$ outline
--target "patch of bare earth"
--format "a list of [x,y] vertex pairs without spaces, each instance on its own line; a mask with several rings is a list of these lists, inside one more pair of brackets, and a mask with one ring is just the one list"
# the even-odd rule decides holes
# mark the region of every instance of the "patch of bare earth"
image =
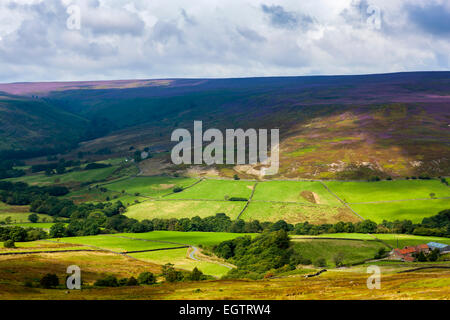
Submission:
[[300,193],[300,195],[307,201],[316,204],[321,204],[319,196],[315,193],[310,191],[305,190]]

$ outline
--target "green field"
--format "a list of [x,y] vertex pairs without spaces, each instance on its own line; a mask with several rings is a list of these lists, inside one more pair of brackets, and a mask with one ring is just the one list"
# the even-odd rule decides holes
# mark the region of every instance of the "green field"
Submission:
[[167,250],[163,251],[151,252],[137,253],[131,254],[131,256],[141,260],[163,265],[167,263],[172,263],[177,268],[183,269],[191,271],[196,267],[204,273],[210,275],[218,277],[225,275],[229,270],[229,268],[216,263],[205,261],[196,261],[188,258],[188,249],[175,249],[173,250]]
[[382,240],[395,248],[397,245],[397,238],[400,249],[405,246],[422,244],[430,242],[437,242],[446,244],[450,244],[450,238],[437,237],[429,236],[421,236],[402,234],[373,234],[373,235],[357,233],[335,233],[331,234],[325,234],[310,236],[312,235],[294,235],[290,237],[293,239],[316,238],[342,238],[360,240],[373,240],[376,238]]
[[147,199],[141,196],[136,196],[128,194],[123,194],[119,192],[107,190],[106,192],[102,192],[99,188],[84,188],[79,190],[71,192],[63,197],[70,199],[76,203],[89,202],[95,203],[102,202],[113,202],[120,201],[126,206],[134,204],[136,200],[140,202],[144,201]]
[[224,200],[226,196],[230,197],[236,197],[249,198],[251,194],[255,182],[244,181],[224,180],[203,180],[203,181],[190,188],[178,193],[169,196],[166,198],[179,199],[197,199],[220,200]]
[[63,243],[77,244],[94,246],[118,252],[149,250],[164,248],[176,247],[178,245],[159,242],[135,240],[126,238],[122,238],[117,236],[103,235],[97,235],[95,236],[76,237],[60,238],[56,239],[56,241]]
[[48,176],[42,173],[19,177],[18,178],[4,179],[13,182],[19,182],[17,181],[25,182],[32,185],[41,185],[60,184],[64,184],[76,182],[80,183],[83,182],[99,181],[103,181],[110,177],[113,173],[119,167],[115,166],[110,167],[90,170],[83,170],[66,173],[64,174]]
[[186,187],[194,183],[198,179],[188,178],[157,177],[135,177],[137,178],[124,179],[113,183],[105,184],[104,187],[110,190],[120,192],[124,191],[129,194],[139,193],[144,196],[157,197],[171,193],[174,187]]
[[351,204],[350,206],[359,214],[366,219],[369,219],[379,223],[385,220],[391,221],[408,219],[415,223],[421,222],[423,218],[435,215],[441,211],[450,208],[450,199],[438,199],[436,200],[420,200],[396,202],[369,204]]
[[404,246],[424,244],[430,242],[437,242],[446,244],[450,244],[450,238],[435,237],[429,236],[420,236],[401,234],[375,234],[374,236],[381,240],[382,240],[394,247],[398,246],[397,245],[397,238],[400,249],[404,247]]
[[132,206],[127,209],[126,216],[140,220],[158,218],[191,218],[197,216],[204,217],[213,216],[217,213],[224,213],[232,219],[236,219],[239,213],[245,207],[245,202],[223,201],[213,201],[170,200],[166,201],[146,201]]
[[30,223],[18,223],[14,225],[26,228],[36,228],[43,229],[48,231],[54,224],[54,223],[34,223],[28,222]]
[[[31,213],[29,210],[29,206],[12,206],[4,203],[0,201],[0,221],[5,221],[6,217],[10,217],[12,223],[24,223],[29,222],[28,217]],[[45,214],[37,214],[39,218],[39,221],[43,221],[44,219],[47,221],[52,221],[52,217]]]
[[437,180],[396,180],[394,181],[362,182],[343,182],[333,181],[325,182],[328,187],[342,199],[346,202],[353,203],[379,201],[404,200],[405,199],[430,199],[430,193],[434,193],[436,197],[450,197],[450,188]]
[[[152,231],[154,232],[142,233],[117,234],[113,236],[108,236],[104,235],[80,237],[62,238],[58,240],[60,243],[73,244],[90,245],[118,252],[129,251],[148,250],[152,249],[176,247],[180,245],[188,245],[208,247],[219,243],[223,241],[246,235],[246,234],[221,233],[205,232],[187,232],[165,231]],[[216,276],[224,275],[230,269],[215,262],[209,261],[198,261],[188,258],[188,248],[182,248],[180,249],[175,249],[138,253],[132,253],[129,255],[138,259],[159,264],[172,263],[177,267],[182,269],[191,270],[196,266],[204,273]]]
[[203,245],[201,246],[209,247],[220,243],[221,242],[233,239],[237,237],[241,237],[247,235],[255,236],[257,234],[236,233],[214,232],[188,232],[166,231],[153,231],[146,233],[130,233],[118,234],[120,235],[140,239],[153,240],[173,242],[182,244],[186,244],[196,246]]
[[319,239],[315,240],[299,239],[294,239],[294,249],[304,257],[309,259],[314,263],[318,258],[325,258],[328,267],[335,267],[335,263],[333,262],[333,258],[336,254],[341,253],[343,254],[343,260],[344,264],[351,264],[361,262],[367,259],[372,259],[381,247],[386,247],[378,241],[337,240]]
[[281,219],[293,224],[307,221],[312,224],[335,223],[342,221],[347,221],[356,222],[361,220],[358,217],[345,207],[334,207],[322,205],[286,203],[253,202],[251,202],[240,218],[247,221],[254,220],[275,222]]
[[[324,204],[334,206],[338,206],[342,204],[330,193],[326,189],[320,182],[312,181],[267,181],[265,182],[260,182],[256,187],[253,200],[299,202]],[[311,201],[301,193],[305,192],[314,193],[316,198],[315,201]]]

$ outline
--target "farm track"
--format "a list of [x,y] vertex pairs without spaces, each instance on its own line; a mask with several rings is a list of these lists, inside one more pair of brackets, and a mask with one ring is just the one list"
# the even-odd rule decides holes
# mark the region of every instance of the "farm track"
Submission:
[[[163,243],[181,245],[180,247],[172,248],[168,248],[156,249],[139,251],[131,252],[125,252],[128,253],[147,252],[160,250],[169,249],[192,248],[193,249],[188,256],[191,259],[197,261],[204,261],[199,259],[197,259],[194,254],[200,250],[196,247],[192,245],[173,242],[161,240],[155,240],[138,238],[134,238],[125,236],[120,236],[110,235],[108,236],[114,237],[140,241],[146,241],[159,243]],[[207,260],[204,262],[208,262],[216,264],[232,269],[230,266],[223,264],[219,262],[211,261],[207,261]]]

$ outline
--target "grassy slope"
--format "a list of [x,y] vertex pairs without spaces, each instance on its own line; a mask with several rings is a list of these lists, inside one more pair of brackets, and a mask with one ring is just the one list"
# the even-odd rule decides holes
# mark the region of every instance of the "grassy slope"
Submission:
[[173,250],[168,250],[161,252],[153,252],[137,253],[131,254],[131,256],[141,260],[159,264],[173,263],[176,268],[184,269],[191,271],[196,267],[204,273],[210,275],[219,277],[224,275],[228,272],[229,268],[215,263],[204,261],[196,261],[188,258],[188,249],[175,249]]
[[438,200],[423,200],[387,203],[367,204],[351,204],[351,207],[363,217],[372,220],[376,222],[381,223],[384,219],[390,221],[407,219],[417,223],[421,222],[423,218],[435,215],[442,210],[450,208],[450,200],[446,199],[440,199]]
[[331,223],[335,223],[339,221],[349,221],[356,222],[361,220],[349,210],[343,207],[333,207],[321,205],[305,204],[273,203],[255,202],[251,202],[247,208],[241,216],[242,219],[249,220],[270,221],[274,222],[282,219],[289,223],[309,222],[314,224]]
[[324,258],[327,262],[328,267],[336,267],[333,261],[333,257],[338,253],[342,253],[344,258],[344,263],[356,263],[364,260],[373,258],[379,249],[380,248],[384,247],[384,245],[375,241],[364,241],[338,240],[318,239],[316,240],[294,239],[294,250],[300,253],[303,257],[311,259],[314,263],[318,258]]
[[113,236],[98,235],[96,236],[77,237],[61,238],[56,240],[65,243],[88,245],[96,246],[102,248],[119,252],[129,251],[150,250],[154,249],[176,247],[177,245],[165,243],[161,243],[148,241],[143,241],[128,239],[121,238]]
[[167,241],[186,244],[197,246],[199,245],[206,246],[211,246],[220,243],[220,242],[229,240],[246,235],[250,235],[254,236],[255,234],[232,233],[218,232],[188,232],[166,231],[154,231],[146,233],[130,233],[118,234],[121,235],[141,239]]
[[[29,222],[28,217],[30,214],[29,210],[29,206],[12,206],[4,203],[0,201],[0,221],[4,221],[7,217],[10,217],[13,223],[18,223]],[[52,219],[51,217],[45,214],[37,214],[39,218],[39,221],[41,221],[45,218],[47,221],[51,221]]]
[[78,182],[101,181],[105,180],[119,167],[113,166],[110,167],[90,170],[84,170],[71,172],[59,175],[47,176],[42,173],[26,176],[16,178],[6,179],[13,182],[21,181],[29,184],[38,185],[61,184],[73,182]]
[[312,238],[310,237],[319,238],[343,238],[361,240],[373,240],[376,238],[380,239],[384,241],[392,246],[396,247],[397,239],[399,240],[399,247],[402,247],[410,245],[416,245],[430,242],[432,241],[441,243],[450,244],[450,238],[437,237],[427,236],[420,236],[401,234],[372,234],[374,235],[355,233],[335,233],[331,234],[323,234],[314,236],[308,235],[296,235],[292,236],[293,239]]
[[224,200],[225,196],[234,197],[242,197],[246,198],[250,197],[254,183],[254,182],[243,181],[223,180],[205,180],[190,188],[185,190],[179,193],[174,194],[166,198],[181,199],[201,199]]
[[157,218],[190,218],[196,216],[205,217],[214,215],[217,213],[226,213],[231,219],[235,219],[240,211],[244,208],[245,202],[217,201],[183,201],[176,200],[174,201],[148,201],[129,207],[125,214],[130,218],[134,218],[139,220]]
[[137,177],[133,178],[119,181],[114,183],[107,184],[103,186],[110,190],[121,192],[123,189],[127,193],[132,194],[139,193],[142,195],[155,197],[164,195],[172,192],[173,188],[176,186],[185,187],[190,185],[194,183],[197,179],[187,178],[156,177]]
[[[246,235],[244,234],[222,233],[202,232],[186,232],[164,231],[155,231],[147,233],[116,234],[120,237],[102,236],[96,236],[65,238],[60,239],[65,243],[91,245],[115,251],[131,251],[175,247],[179,245],[162,242],[143,241],[138,239],[173,242],[181,244],[211,246],[219,243],[223,241]],[[198,261],[188,258],[188,249],[172,249],[160,251],[139,253],[135,253],[129,254],[133,257],[146,261],[159,264],[172,263],[177,267],[182,269],[191,270],[196,266],[204,273],[216,276],[221,276],[228,272],[229,269],[216,263],[205,261]],[[125,238],[119,238],[122,236],[136,238],[136,240]]]
[[450,188],[446,186],[437,180],[398,180],[394,181],[362,182],[343,182],[333,181],[325,182],[328,187],[342,199],[349,203],[367,202],[376,201],[384,201],[410,199],[422,199],[420,198],[430,199],[430,193],[435,193],[436,197],[450,197]]
[[316,193],[319,197],[319,203],[328,205],[337,206],[341,205],[339,201],[334,196],[328,192],[320,182],[308,181],[269,181],[258,183],[252,200],[263,200],[297,202],[311,203],[301,196],[302,191],[310,191]]

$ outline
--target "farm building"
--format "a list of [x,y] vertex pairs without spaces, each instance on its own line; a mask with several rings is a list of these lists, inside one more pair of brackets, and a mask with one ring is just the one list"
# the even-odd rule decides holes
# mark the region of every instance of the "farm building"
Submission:
[[446,252],[450,252],[450,245],[434,242],[430,242],[427,244],[430,249],[431,250],[438,249],[441,253]]
[[391,251],[390,256],[391,259],[406,261],[411,262],[415,260],[415,259],[414,255],[419,253],[422,252],[426,254],[430,252],[432,249],[426,244],[419,244],[421,245],[413,246],[407,246],[402,249],[398,249],[398,248]]

